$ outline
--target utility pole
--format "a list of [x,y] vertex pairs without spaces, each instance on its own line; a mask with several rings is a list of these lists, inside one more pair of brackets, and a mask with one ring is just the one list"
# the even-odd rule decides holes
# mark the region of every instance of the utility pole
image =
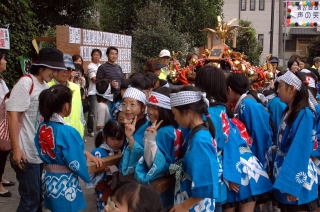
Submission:
[[279,59],[282,59],[282,65],[284,65],[284,50],[285,52],[284,45],[284,32],[285,34],[284,27],[284,2],[281,0],[279,0],[279,37],[278,44],[279,48],[278,49],[278,55]]
[[272,0],[271,7],[271,19],[270,34],[270,46],[269,50],[270,48],[269,53],[272,54],[273,54],[273,45],[274,29],[274,12],[275,4],[275,0]]

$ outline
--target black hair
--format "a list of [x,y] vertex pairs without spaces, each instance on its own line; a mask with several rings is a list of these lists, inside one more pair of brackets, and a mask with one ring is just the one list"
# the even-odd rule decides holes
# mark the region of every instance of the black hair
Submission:
[[79,70],[82,76],[84,75],[84,70],[82,66],[83,65],[78,64],[74,64],[75,68],[75,70]]
[[240,73],[232,73],[226,78],[227,87],[229,87],[235,92],[241,95],[247,92],[248,91],[250,87],[250,83],[248,79],[244,74]]
[[100,56],[101,57],[102,57],[102,53],[100,49],[95,49],[97,48],[93,49],[92,49],[91,53],[91,57],[93,57],[93,54],[96,52],[98,52]]
[[97,135],[95,139],[95,146],[98,147],[103,143],[105,142],[108,137],[114,138],[118,140],[124,140],[125,138],[125,132],[123,127],[118,121],[114,120],[109,120],[105,125],[102,131],[100,131]]
[[160,84],[160,88],[161,87],[165,86],[168,82],[165,80],[161,79],[159,80]]
[[299,65],[299,61],[296,59],[290,59],[287,64],[287,66],[289,69],[290,71],[291,69],[291,68],[295,61],[297,64],[298,65]]
[[113,50],[117,51],[118,54],[118,50],[116,47],[112,46],[111,46],[107,48],[106,55],[108,56],[111,51],[112,50]]
[[80,58],[83,66],[83,58],[79,55],[73,55],[72,58],[73,62],[79,59]]
[[[286,120],[287,124],[291,124],[294,122],[300,111],[301,110],[309,106],[308,100],[309,94],[308,96],[308,91],[307,86],[303,83],[301,84],[301,88],[299,91],[297,90],[293,101],[291,107],[291,111]],[[294,74],[303,82],[307,81],[306,80],[304,73],[298,72]],[[285,112],[286,112],[290,109],[289,108],[288,106]]]
[[49,122],[50,119],[54,112],[55,113],[60,113],[62,110],[65,103],[70,103],[71,105],[72,98],[72,94],[71,90],[67,87],[63,85],[54,85],[54,86],[42,91],[39,96],[39,107],[40,113],[43,117],[45,122]]
[[39,73],[40,69],[44,69],[48,67],[43,66],[33,65],[31,65],[29,72],[31,74],[36,76],[40,74]]
[[216,67],[214,67],[210,65],[206,65],[199,70],[196,75],[195,85],[199,88],[207,93],[209,99],[212,98],[216,101],[225,104],[227,101],[227,89],[225,76],[222,70]]
[[[110,80],[104,79],[97,81],[96,85],[96,89],[99,94],[104,94],[108,88],[110,83]],[[104,102],[108,101],[101,96],[97,95],[96,94],[98,103],[103,102]]]
[[122,183],[121,185],[117,187],[113,194],[113,198],[118,202],[121,204],[127,204],[128,208],[128,212],[161,212],[162,210],[162,205],[159,193],[150,186],[152,185],[140,184],[138,183],[131,180],[132,181]]
[[136,89],[143,90],[148,89],[148,88],[150,85],[150,80],[146,79],[145,75],[142,73],[138,72],[131,74],[129,78],[130,82],[130,86],[133,87],[138,88]]
[[121,80],[120,89],[127,89],[129,87],[130,81],[129,79],[123,79]]
[[[175,110],[176,109],[183,113],[189,110],[193,111],[196,113],[200,114],[201,116],[204,115],[206,116],[207,120],[208,127],[211,134],[214,139],[215,137],[215,128],[213,123],[211,119],[208,111],[208,107],[204,101],[202,100],[199,101],[194,103],[178,106],[175,107]],[[187,85],[189,86],[182,87],[179,91],[201,91],[197,88],[192,86]]]
[[[170,125],[174,126],[176,128],[178,127],[178,123],[175,121],[174,116],[171,110],[159,107],[156,108],[158,108],[158,112],[159,116],[157,122],[158,124],[161,120],[163,121],[160,126],[161,127],[167,126]],[[169,88],[163,87],[161,87],[156,89],[153,91],[159,93],[168,97],[170,97],[171,89]]]
[[152,72],[148,72],[144,74],[146,75],[145,76],[148,80],[149,78],[150,85],[147,87],[151,88],[155,88],[156,83],[160,80],[159,79],[157,75]]

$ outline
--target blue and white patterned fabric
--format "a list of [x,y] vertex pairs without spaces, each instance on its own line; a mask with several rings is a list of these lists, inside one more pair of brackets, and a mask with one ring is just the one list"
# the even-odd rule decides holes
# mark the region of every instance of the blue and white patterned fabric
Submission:
[[78,176],[83,180],[88,183],[90,182],[86,160],[84,153],[84,143],[78,131],[72,127],[64,124],[63,119],[58,114],[54,114],[53,118],[47,123],[42,122],[40,125],[35,138],[35,144],[39,154],[45,165],[46,164],[54,164],[63,165],[69,168],[71,172],[61,173],[51,173],[47,171],[44,171],[42,178],[44,202],[44,207],[49,209],[53,212],[72,212],[82,210],[86,208],[85,200],[79,183]]
[[180,203],[191,197],[204,199],[196,204],[188,211],[193,212],[213,212],[215,209],[215,199],[219,197],[219,175],[218,177],[219,164],[217,154],[217,148],[215,140],[212,137],[208,129],[193,129],[188,142],[186,152],[183,157],[182,162],[183,177],[179,180],[180,182],[179,190],[175,190],[175,205]]
[[235,109],[235,113],[238,119],[244,123],[247,129],[252,140],[251,144],[249,146],[252,152],[264,166],[269,173],[271,166],[272,160],[271,149],[273,142],[273,131],[270,125],[270,115],[266,108],[262,104],[257,102],[251,95],[243,94],[238,101]]
[[[303,108],[298,114],[295,120],[292,124],[288,125],[285,123],[286,115],[283,117],[277,137],[277,150],[274,165],[274,169],[273,173],[275,181],[274,184],[274,189],[276,189],[274,193],[275,199],[281,203],[286,204],[299,205],[311,202],[318,198],[318,179],[315,165],[311,159],[311,155],[313,151],[316,138],[315,133],[315,117],[312,111],[308,108]],[[299,199],[297,201],[287,202],[287,193]]]
[[283,113],[285,110],[287,106],[284,102],[282,102],[278,96],[276,96],[270,100],[267,104],[267,107],[270,113],[271,117],[274,127],[275,132],[274,133],[276,134],[279,128]]
[[144,147],[143,142],[144,133],[150,122],[145,119],[143,120],[145,120],[143,124],[136,130],[133,136],[134,138],[134,144],[131,150],[129,146],[127,141],[127,143],[123,150],[123,155],[119,165],[119,169],[120,171],[123,175],[127,175],[134,174],[135,170],[135,168],[139,160],[143,155],[144,151]]

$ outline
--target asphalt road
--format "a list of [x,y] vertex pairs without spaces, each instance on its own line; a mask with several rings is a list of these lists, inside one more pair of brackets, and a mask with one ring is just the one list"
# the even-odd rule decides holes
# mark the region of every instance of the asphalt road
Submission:
[[[19,202],[20,197],[19,199],[18,186],[16,182],[16,185],[12,187],[7,187],[8,190],[13,194],[12,197],[8,198],[0,197],[0,212],[13,212],[17,209]],[[81,182],[83,191],[84,191],[86,201],[87,205],[87,209],[83,211],[86,212],[93,212],[97,211],[96,208],[94,189],[89,189],[85,188],[85,186],[83,182]],[[15,177],[15,173],[11,167],[11,166],[8,160],[5,169],[4,178],[8,180],[17,182],[16,178]],[[92,138],[87,137],[86,140],[87,140],[86,145],[86,150],[90,151],[95,148],[94,147],[94,143]],[[45,210],[43,211],[47,211],[49,210]]]

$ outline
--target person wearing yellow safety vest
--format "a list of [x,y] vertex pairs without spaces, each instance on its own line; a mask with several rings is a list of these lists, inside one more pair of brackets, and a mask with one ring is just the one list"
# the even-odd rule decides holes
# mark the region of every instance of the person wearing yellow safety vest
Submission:
[[64,118],[67,124],[73,127],[78,131],[82,138],[84,135],[84,120],[82,108],[82,103],[80,90],[80,86],[72,82],[68,81],[70,78],[72,69],[75,69],[74,64],[73,64],[71,55],[65,54],[64,55],[64,60],[65,66],[68,68],[65,70],[60,70],[55,73],[54,78],[53,80],[48,83],[50,87],[57,84],[61,84],[67,86],[72,92],[72,105],[71,112],[69,116]]
[[164,67],[162,67],[160,72],[160,76],[159,74],[158,78],[163,80],[167,80],[167,77],[169,73],[169,69],[168,67],[171,55],[169,50],[164,49],[162,50],[161,51],[159,55],[159,62],[164,65],[166,66]]

